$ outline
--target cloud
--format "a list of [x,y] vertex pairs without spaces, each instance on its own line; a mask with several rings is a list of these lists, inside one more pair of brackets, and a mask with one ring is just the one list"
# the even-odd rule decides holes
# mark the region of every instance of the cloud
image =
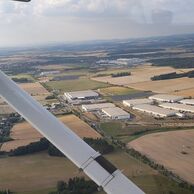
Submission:
[[9,18],[10,17],[17,14],[19,16],[21,15],[37,17],[43,16],[46,17],[61,17],[65,16],[74,17],[88,17],[92,18],[111,17],[122,17],[127,18],[133,20],[137,22],[150,22],[152,18],[152,14],[154,10],[167,10],[174,14],[174,19],[176,22],[181,21],[188,20],[184,22],[193,22],[191,15],[194,16],[194,0],[148,0],[99,0],[40,0],[32,0],[32,2],[27,4],[25,3],[12,2],[8,2],[5,0],[1,0],[0,5],[0,14],[10,14]]
[[[178,32],[183,33],[190,32],[194,32],[194,11],[194,0],[110,0],[33,0],[29,3],[24,3],[5,0],[0,0],[0,42],[6,44],[6,42],[10,44],[36,42],[61,41],[77,40],[96,39],[138,37],[144,36],[161,35],[174,34]],[[193,24],[190,25],[183,28],[182,24]],[[172,25],[166,29],[165,24]],[[156,12],[160,14],[155,15]]]

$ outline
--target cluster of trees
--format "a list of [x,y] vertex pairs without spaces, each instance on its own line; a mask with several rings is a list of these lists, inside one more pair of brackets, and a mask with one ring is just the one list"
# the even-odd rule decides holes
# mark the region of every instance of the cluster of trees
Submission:
[[0,143],[4,143],[12,140],[12,138],[10,137],[0,135]]
[[30,154],[42,151],[48,149],[49,143],[45,138],[42,138],[41,140],[37,142],[31,143],[28,145],[19,147],[14,150],[11,151],[10,156],[18,156]]
[[32,143],[28,145],[19,147],[17,149],[13,150],[10,152],[10,156],[17,156],[26,155],[38,152],[47,150],[49,155],[52,156],[56,156],[61,157],[65,155],[60,151],[45,138],[42,138],[40,141]]
[[186,77],[193,78],[194,76],[194,71],[189,71],[189,72],[177,74],[176,72],[166,74],[162,74],[157,76],[152,77],[151,79],[152,81],[161,80],[173,79],[178,78]]
[[94,149],[97,151],[98,151],[102,154],[108,154],[114,151],[114,147],[107,142],[106,140],[99,138],[100,139],[85,138],[84,137],[84,141],[88,144]]
[[46,100],[50,100],[55,99],[55,95],[50,95],[45,98]]
[[27,78],[12,78],[13,81],[20,83],[28,83],[33,82]]
[[90,180],[85,180],[84,178],[80,178],[76,177],[74,178],[69,180],[67,183],[63,181],[59,181],[57,184],[57,191],[55,192],[51,192],[48,194],[91,194],[97,191],[97,186],[94,182]]
[[194,68],[194,58],[192,57],[189,57],[185,58],[169,58],[157,59],[153,59],[148,62],[150,62],[156,66],[171,66],[175,68]]
[[112,77],[119,77],[130,76],[131,74],[131,72],[121,72],[117,73],[111,74]]

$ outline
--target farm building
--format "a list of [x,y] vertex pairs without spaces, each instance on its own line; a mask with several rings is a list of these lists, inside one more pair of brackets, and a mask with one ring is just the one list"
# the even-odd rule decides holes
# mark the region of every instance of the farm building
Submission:
[[132,107],[136,105],[143,104],[151,104],[154,102],[150,99],[144,98],[142,99],[137,99],[129,100],[125,100],[123,101],[123,105],[126,106]]
[[84,91],[80,91],[70,92],[64,93],[64,96],[69,100],[86,100],[95,99],[99,97],[99,94],[91,90],[86,90]]
[[154,95],[149,97],[150,100],[158,101],[163,102],[173,102],[171,103],[179,101],[183,99],[183,97],[179,96],[172,95],[162,94],[157,94],[159,95]]
[[181,100],[180,103],[188,105],[194,105],[194,99],[183,99],[185,100]]
[[100,110],[104,108],[111,108],[115,107],[115,105],[111,103],[101,103],[99,104],[92,104],[82,105],[82,110],[88,112],[92,111],[96,111]]
[[130,114],[120,108],[116,107],[112,108],[106,108],[102,109],[102,112],[106,114],[106,115],[112,119],[120,120],[123,119],[130,119]]
[[135,110],[139,110],[137,111],[145,112],[157,117],[168,117],[176,115],[176,113],[179,111],[174,111],[167,109],[152,105],[146,104],[140,104],[142,105],[137,105],[132,108]]
[[165,104],[161,104],[160,106],[167,109],[171,109],[179,111],[186,112],[194,113],[194,106],[184,104],[176,103],[163,103]]

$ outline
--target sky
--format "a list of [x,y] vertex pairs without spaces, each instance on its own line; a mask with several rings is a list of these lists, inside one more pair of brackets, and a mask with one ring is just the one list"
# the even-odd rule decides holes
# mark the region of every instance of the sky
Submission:
[[58,43],[77,41],[93,40],[116,39],[134,38],[189,33],[194,33],[194,0],[32,0],[31,3],[24,3],[7,0],[0,0],[0,47],[22,45],[32,45],[50,43]]

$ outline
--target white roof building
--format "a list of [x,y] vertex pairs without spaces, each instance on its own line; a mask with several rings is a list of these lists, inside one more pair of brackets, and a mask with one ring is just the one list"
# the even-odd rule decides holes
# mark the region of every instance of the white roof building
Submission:
[[130,115],[129,113],[125,111],[120,108],[116,107],[112,108],[106,108],[102,109],[102,112],[106,114],[106,115],[112,119],[120,120],[123,119],[130,119]]
[[98,93],[91,90],[84,90],[86,91],[82,91],[68,92],[64,93],[64,96],[69,100],[78,100],[91,99],[98,98],[99,96],[99,94]]
[[126,106],[132,107],[136,105],[143,104],[152,104],[153,102],[153,100],[145,98],[141,99],[139,99],[125,100],[123,101],[123,105]]
[[104,108],[112,108],[116,106],[112,103],[101,103],[99,104],[92,104],[82,105],[82,110],[88,112],[92,111],[96,111],[100,110]]
[[194,105],[194,99],[183,99],[185,100],[181,100],[180,103],[190,105]]
[[139,111],[148,113],[157,117],[168,117],[176,115],[176,113],[179,111],[174,111],[156,106],[147,104],[140,104],[142,105],[137,105],[133,107],[134,110],[138,110]]
[[183,97],[179,96],[164,94],[157,94],[159,95],[154,95],[149,97],[149,99],[157,101],[166,102],[176,102],[181,100],[184,99]]
[[176,103],[166,103],[159,105],[164,108],[171,109],[179,111],[186,112],[194,113],[194,106],[184,104]]

